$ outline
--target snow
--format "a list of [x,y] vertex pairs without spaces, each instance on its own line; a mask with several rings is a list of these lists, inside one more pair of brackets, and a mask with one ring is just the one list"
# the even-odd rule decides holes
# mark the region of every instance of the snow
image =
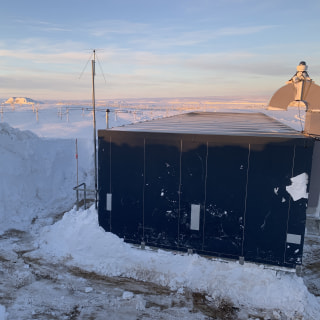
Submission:
[[0,320],[5,320],[7,319],[7,315],[6,308],[4,306],[0,305]]
[[308,198],[307,188],[308,180],[308,174],[306,173],[302,173],[290,179],[292,183],[291,185],[287,186],[286,187],[286,191],[290,194],[294,201],[296,201],[302,198]]
[[[197,295],[211,307],[225,303],[233,305],[234,319],[317,319],[320,312],[320,299],[309,292],[303,280],[294,273],[249,263],[241,264],[224,260],[206,258],[195,254],[191,255],[150,248],[143,249],[126,243],[115,235],[104,231],[98,224],[97,212],[92,205],[88,210],[74,208],[76,177],[75,141],[78,137],[79,157],[79,183],[86,182],[90,188],[93,183],[93,173],[92,120],[90,111],[83,112],[82,107],[70,109],[68,123],[65,112],[63,120],[58,113],[61,107],[52,104],[41,106],[38,122],[31,107],[15,110],[7,108],[2,116],[9,124],[0,121],[0,272],[3,282],[0,286],[0,320],[40,318],[63,319],[75,318],[86,319],[95,314],[98,320],[106,311],[111,319],[208,319],[202,308],[194,309]],[[111,112],[110,121],[111,126],[184,112],[176,108],[171,110],[167,106],[153,109],[124,109]],[[286,188],[295,201],[306,196],[307,174],[302,174],[291,179],[292,185]],[[297,109],[282,114],[278,117],[298,129],[300,125],[300,119],[295,118]],[[105,128],[105,113],[99,112],[97,119],[97,128]],[[115,286],[106,286],[98,279],[115,279]],[[242,107],[241,111],[258,112],[254,109]],[[151,284],[157,287],[157,294],[150,290]],[[190,291],[194,299],[190,303]],[[82,274],[93,275],[86,278]],[[144,284],[148,289],[141,289]],[[221,315],[215,319],[225,318]]]
[[55,224],[43,228],[38,243],[38,249],[30,253],[32,258],[47,257],[61,261],[68,261],[67,263],[98,274],[111,277],[119,276],[132,278],[138,280],[151,282],[170,288],[170,290],[183,292],[185,288],[195,291],[204,292],[212,299],[224,299],[238,306],[243,304],[251,308],[261,308],[269,310],[280,310],[285,313],[287,317],[294,319],[296,314],[317,314],[320,310],[320,305],[316,298],[309,293],[302,280],[295,273],[281,272],[253,264],[247,263],[243,266],[237,263],[230,263],[206,258],[196,255],[179,254],[161,250],[144,250],[133,247],[111,233],[105,232],[98,224],[97,214],[93,205],[90,209],[77,211],[74,209],[64,215],[62,219]]

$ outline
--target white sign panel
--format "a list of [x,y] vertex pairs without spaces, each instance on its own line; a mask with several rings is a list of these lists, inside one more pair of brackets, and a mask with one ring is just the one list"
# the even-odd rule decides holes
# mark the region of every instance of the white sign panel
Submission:
[[112,195],[111,193],[107,193],[106,196],[106,209],[107,211],[111,211],[112,209]]
[[191,230],[195,230],[199,231],[200,225],[200,205],[198,204],[191,204],[191,219],[190,228]]

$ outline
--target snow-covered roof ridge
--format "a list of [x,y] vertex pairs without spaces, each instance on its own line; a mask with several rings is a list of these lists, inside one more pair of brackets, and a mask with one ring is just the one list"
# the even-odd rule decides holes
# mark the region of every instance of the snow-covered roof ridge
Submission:
[[21,104],[19,105],[28,104],[42,104],[42,102],[33,100],[33,99],[26,97],[10,97],[9,99],[5,101],[5,104]]

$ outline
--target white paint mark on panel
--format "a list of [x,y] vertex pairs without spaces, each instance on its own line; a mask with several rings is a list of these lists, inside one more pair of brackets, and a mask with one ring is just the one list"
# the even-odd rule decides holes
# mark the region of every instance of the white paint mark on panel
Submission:
[[302,198],[308,198],[307,187],[308,181],[308,177],[307,173],[303,173],[299,175],[298,175],[295,177],[291,178],[292,185],[286,187],[286,191],[290,194],[294,201],[296,201]]
[[291,243],[300,245],[301,243],[301,235],[293,234],[289,234],[288,232],[287,237],[287,243]]
[[198,204],[191,204],[191,219],[190,228],[191,230],[195,230],[199,231],[200,227],[200,205]]

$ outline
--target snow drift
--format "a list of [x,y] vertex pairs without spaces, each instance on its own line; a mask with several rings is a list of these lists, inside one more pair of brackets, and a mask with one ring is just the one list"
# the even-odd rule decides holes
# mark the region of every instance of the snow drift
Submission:
[[75,198],[74,192],[72,189],[76,183],[75,177],[74,152],[74,140],[48,139],[41,139],[33,133],[29,131],[22,131],[15,129],[4,123],[0,123],[0,200],[1,204],[0,209],[0,233],[9,228],[22,229],[29,227],[31,222],[35,219],[44,217],[54,213],[56,214],[68,207],[71,208]]

